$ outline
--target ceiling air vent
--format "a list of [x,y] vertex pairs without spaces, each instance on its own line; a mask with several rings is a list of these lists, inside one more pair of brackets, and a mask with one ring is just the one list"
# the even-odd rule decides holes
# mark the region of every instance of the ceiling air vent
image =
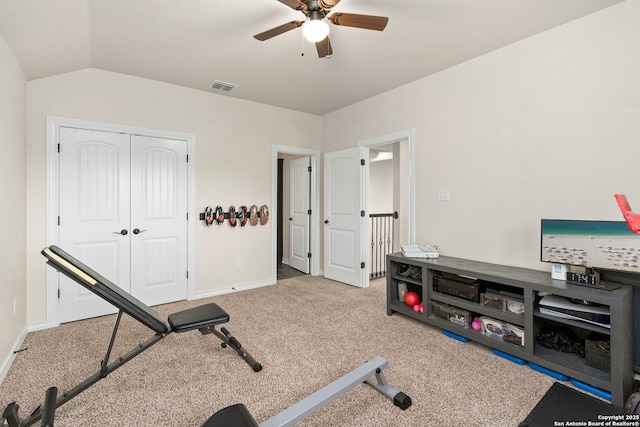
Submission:
[[225,82],[218,80],[214,80],[210,85],[211,88],[218,90],[229,92],[233,91],[238,85],[231,83]]

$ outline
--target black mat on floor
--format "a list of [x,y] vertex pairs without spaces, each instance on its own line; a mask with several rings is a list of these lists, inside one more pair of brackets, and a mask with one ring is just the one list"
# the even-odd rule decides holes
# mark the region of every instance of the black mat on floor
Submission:
[[[545,427],[563,425],[588,425],[588,421],[595,422],[604,422],[603,415],[623,415],[623,410],[611,404],[557,382],[555,382],[529,414],[526,419],[519,424],[519,427]],[[578,424],[566,423],[573,422]]]

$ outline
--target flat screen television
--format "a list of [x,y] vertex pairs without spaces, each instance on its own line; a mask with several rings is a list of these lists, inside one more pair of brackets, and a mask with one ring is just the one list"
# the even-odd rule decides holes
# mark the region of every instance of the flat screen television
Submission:
[[632,232],[625,221],[593,221],[571,220],[541,219],[541,244],[540,261],[545,262],[578,266],[589,268],[624,271],[640,273],[640,235]]

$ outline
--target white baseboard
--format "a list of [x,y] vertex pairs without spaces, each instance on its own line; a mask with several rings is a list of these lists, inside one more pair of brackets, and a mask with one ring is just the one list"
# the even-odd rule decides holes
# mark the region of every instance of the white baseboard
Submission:
[[16,352],[20,349],[29,331],[26,326],[20,334],[17,339],[13,347],[14,350],[10,353],[2,365],[0,372],[0,384],[3,382],[16,356]]
[[32,332],[50,328],[52,327],[48,325],[46,321],[38,323],[28,325],[27,328],[28,328],[28,332]]
[[270,281],[264,281],[260,282],[242,285],[234,286],[227,288],[210,291],[199,293],[196,294],[194,299],[199,299],[211,297],[235,292],[240,291],[252,289],[273,285],[274,283]]

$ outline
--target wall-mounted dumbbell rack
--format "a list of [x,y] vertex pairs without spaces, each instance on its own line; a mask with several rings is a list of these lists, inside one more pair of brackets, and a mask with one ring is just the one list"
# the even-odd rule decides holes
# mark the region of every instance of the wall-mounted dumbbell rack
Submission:
[[266,204],[259,207],[254,204],[249,207],[242,205],[237,210],[235,206],[230,206],[226,212],[219,204],[215,209],[210,206],[205,207],[204,212],[200,213],[200,220],[204,221],[206,226],[212,226],[214,223],[218,225],[224,224],[225,219],[233,227],[239,225],[243,227],[247,225],[256,226],[257,224],[264,225],[269,221],[269,210]]

